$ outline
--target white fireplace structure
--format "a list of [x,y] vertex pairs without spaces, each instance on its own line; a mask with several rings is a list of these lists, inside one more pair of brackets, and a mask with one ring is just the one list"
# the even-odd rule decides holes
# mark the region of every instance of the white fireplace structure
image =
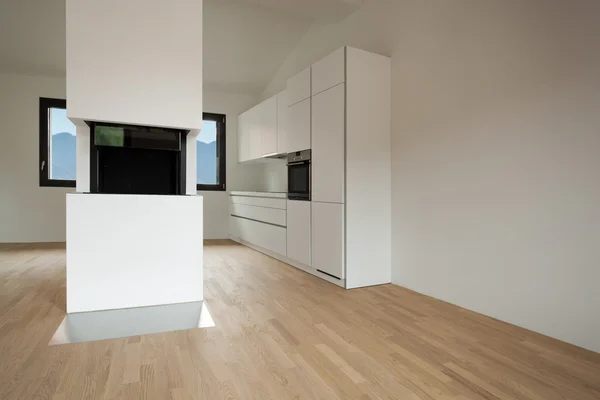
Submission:
[[[143,0],[66,0],[67,87],[67,116],[77,127],[77,193],[67,195],[67,313],[203,301],[203,198],[196,195],[196,138],[202,127],[202,0],[147,1]],[[155,128],[185,132],[181,146],[184,175],[179,194],[160,195],[134,192],[114,193],[99,193],[90,185],[93,168],[91,153],[94,149],[90,128],[100,123],[136,127],[151,130]],[[129,171],[128,179],[136,180],[136,176]]]

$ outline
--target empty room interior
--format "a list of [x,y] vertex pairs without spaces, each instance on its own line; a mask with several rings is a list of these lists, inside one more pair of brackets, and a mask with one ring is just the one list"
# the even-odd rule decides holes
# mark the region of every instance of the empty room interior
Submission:
[[600,392],[600,0],[3,0],[0,4],[0,400],[157,399],[478,400],[599,400]]

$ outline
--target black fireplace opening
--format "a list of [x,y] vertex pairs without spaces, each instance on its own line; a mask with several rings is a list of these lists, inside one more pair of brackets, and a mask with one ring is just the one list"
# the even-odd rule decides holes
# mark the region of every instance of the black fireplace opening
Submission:
[[186,140],[188,131],[172,129],[114,124],[90,122],[90,189],[92,193],[121,194],[176,195],[185,195],[186,158]]

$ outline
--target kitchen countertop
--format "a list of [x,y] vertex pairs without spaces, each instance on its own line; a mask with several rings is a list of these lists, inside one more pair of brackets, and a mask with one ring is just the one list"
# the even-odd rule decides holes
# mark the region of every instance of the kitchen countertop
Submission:
[[286,199],[287,197],[287,192],[268,192],[240,191],[231,191],[230,194],[232,196],[239,196],[256,197],[260,197],[277,198]]

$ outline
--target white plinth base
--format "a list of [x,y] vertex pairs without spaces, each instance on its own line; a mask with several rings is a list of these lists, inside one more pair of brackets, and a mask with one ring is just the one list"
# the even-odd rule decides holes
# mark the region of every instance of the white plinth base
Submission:
[[67,313],[128,308],[199,301],[203,301],[203,197],[196,196],[113,195],[75,193],[67,195]]

